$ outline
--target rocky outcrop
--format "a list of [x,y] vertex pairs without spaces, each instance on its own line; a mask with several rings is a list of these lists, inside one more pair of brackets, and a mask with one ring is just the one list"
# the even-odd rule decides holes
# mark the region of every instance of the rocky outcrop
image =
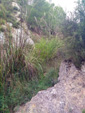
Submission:
[[[21,27],[20,25],[18,29],[12,27],[12,31],[13,41],[16,46],[16,42],[18,46],[22,43],[23,46],[24,42],[26,44],[34,45],[34,41],[32,40],[30,36],[30,32],[26,24],[26,22],[22,22],[22,26]],[[15,7],[19,8],[18,9],[18,10],[14,15],[15,19],[16,17],[17,22],[21,22],[19,21],[21,20],[19,16],[21,13],[20,7],[18,3],[16,2],[12,2],[12,6]]]
[[19,47],[20,44],[24,45],[25,44],[34,45],[34,41],[32,40],[30,36],[31,36],[30,33],[30,32],[27,27],[26,23],[22,23],[22,27],[18,28],[19,29],[12,28],[12,33],[13,41],[16,46],[16,43]]
[[20,10],[20,6],[15,2],[12,2],[12,6],[15,7],[19,8],[17,9]]
[[17,2],[12,2],[12,7],[16,7],[17,8],[17,12],[14,14],[14,18],[15,17],[17,22],[21,21],[20,20],[19,15],[21,14],[20,9],[20,7]]
[[2,32],[0,32],[0,44],[4,44],[6,41],[7,39],[8,41],[6,34],[5,36],[5,31],[7,33],[8,32],[8,28],[10,28],[11,29],[12,43],[15,47],[17,45],[18,46],[27,44],[32,45],[34,45],[34,42],[31,38],[30,32],[25,21],[23,21],[21,26],[19,23],[20,23],[21,23],[20,20],[21,20],[20,16],[21,12],[19,4],[15,1],[16,2],[12,2],[12,7],[15,7],[19,10],[16,10],[16,13],[13,13],[13,16],[16,20],[17,23],[18,21],[18,25],[19,24],[18,27],[19,28],[14,28],[12,23],[6,22],[3,26],[2,24],[2,28],[5,30]]
[[76,68],[72,63],[64,62],[62,62],[60,68],[58,82],[54,87],[50,88],[49,88],[46,90],[40,91],[36,96],[31,99],[31,101],[20,107],[18,111],[14,113],[82,113],[82,110],[85,109],[85,73],[84,68],[85,70],[85,65],[83,65],[81,71],[77,69]]

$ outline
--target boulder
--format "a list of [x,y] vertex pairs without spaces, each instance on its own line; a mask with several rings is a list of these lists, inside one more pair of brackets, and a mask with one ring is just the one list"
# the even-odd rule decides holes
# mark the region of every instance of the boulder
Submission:
[[15,113],[82,113],[82,110],[85,109],[85,71],[83,69],[85,69],[84,64],[82,69],[83,70],[78,70],[72,63],[66,62],[62,62],[60,67],[59,74],[58,83],[53,87],[46,89],[48,90],[39,91],[37,95],[32,98],[30,102],[28,102],[24,105],[20,107],[19,108]]

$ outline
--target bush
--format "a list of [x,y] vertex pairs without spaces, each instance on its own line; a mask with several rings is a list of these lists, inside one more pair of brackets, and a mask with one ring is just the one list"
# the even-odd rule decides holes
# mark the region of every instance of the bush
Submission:
[[49,40],[47,39],[41,39],[41,41],[35,45],[35,47],[33,51],[33,56],[37,58],[39,62],[42,62],[40,63],[47,61],[52,58],[54,57],[54,56],[57,52],[58,48],[59,48],[63,45],[62,42],[62,41],[54,39]]
[[20,82],[17,78],[14,82],[16,83],[14,83],[15,85],[13,89],[13,87],[9,87],[8,92],[6,94],[6,102],[10,108],[11,106],[12,110],[14,107],[19,105],[23,103],[25,103],[33,97],[38,91],[46,89],[49,87],[53,86],[56,82],[57,84],[58,70],[56,73],[55,69],[50,69],[45,76],[43,74],[42,77],[39,79],[35,78],[30,81],[26,82],[27,81]]
[[81,46],[83,45],[83,41],[82,38],[79,38],[79,39],[75,37],[68,37],[66,41],[66,49],[67,47],[66,59],[68,59],[72,60],[72,61],[75,65],[76,67],[80,69],[81,67],[82,62],[85,60],[85,47]]
[[57,81],[58,73],[59,72],[54,69],[51,69],[50,67],[49,71],[46,71],[46,74],[44,74],[43,63],[47,63],[44,61],[47,61],[52,58],[53,58],[57,51],[62,45],[62,41],[55,39],[47,40],[49,39],[41,39],[41,41],[36,44],[34,48],[32,47],[28,48],[28,46],[23,46],[25,47],[19,46],[21,47],[16,47],[12,46],[12,43],[10,37],[8,43],[4,44],[3,49],[4,49],[3,51],[4,55],[2,59],[1,58],[3,66],[2,67],[2,75],[3,81],[0,82],[4,84],[4,90],[2,87],[2,94],[0,96],[0,103],[3,109],[1,109],[1,113],[3,110],[7,110],[8,113],[8,109],[11,112],[13,112],[14,107],[24,103],[31,99],[39,90],[46,89],[51,86],[53,86]]
[[45,80],[42,80],[41,84],[40,82],[41,89],[43,86],[43,90],[45,87],[47,89],[49,87],[53,86],[57,83],[58,73],[58,68],[56,71],[54,68],[50,68],[44,76],[46,77],[42,78]]
[[[47,89],[48,87],[52,86],[57,82],[58,72],[53,68],[49,69],[49,71],[47,71],[45,75],[43,72],[43,70],[41,62],[44,61],[49,60],[47,59],[53,57],[49,54],[53,54],[53,56],[56,52],[57,51],[51,51],[54,49],[55,50],[56,50],[56,45],[57,45],[57,50],[59,46],[60,47],[61,44],[59,45],[55,44],[55,39],[51,40],[47,40],[43,39],[40,41],[40,43],[36,43],[40,45],[35,47],[38,53],[39,48],[41,50],[43,50],[43,52],[40,52],[43,53],[39,56],[38,57],[40,59],[42,59],[44,57],[42,55],[43,54],[45,50],[46,54],[44,58],[44,60],[40,60],[39,62],[37,58],[37,56],[35,57],[35,55],[38,55],[40,54],[36,53],[38,54],[33,53],[35,50],[29,52],[32,52],[32,54],[28,53],[30,54],[29,57],[24,55],[28,55],[24,53],[26,49],[20,48],[15,48],[10,45],[6,46],[5,51],[6,49],[6,56],[4,56],[4,63],[3,61],[4,69],[3,71],[5,87],[4,92],[4,97],[5,98],[1,97],[4,101],[3,105],[5,102],[5,109],[9,110],[11,112],[13,111],[14,107],[26,102],[32,98],[39,90]],[[41,41],[44,42],[48,42],[46,43],[42,43],[42,47],[41,45],[40,47]],[[28,57],[28,61],[27,62],[26,57]],[[49,45],[44,46],[46,45],[44,44],[48,44]],[[34,55],[33,57],[30,55]],[[45,48],[43,47],[47,47]],[[50,50],[51,48],[52,50]],[[1,102],[1,98],[0,100]],[[53,48],[52,47],[53,45]],[[48,50],[47,48],[48,47]],[[48,58],[47,57],[48,55]]]
[[14,28],[19,28],[19,22],[14,22],[13,25]]
[[3,32],[6,30],[1,26],[0,27],[0,31]]
[[6,14],[7,12],[5,8],[1,3],[0,6],[0,18],[6,19]]
[[4,113],[9,113],[8,107],[5,101],[4,88],[4,84],[3,75],[2,70],[3,72],[3,67],[1,63],[1,54],[0,56],[0,112],[2,113],[6,112]]
[[5,20],[4,19],[0,19],[0,25],[1,25],[5,24]]
[[0,11],[0,18],[4,18],[4,15],[2,11]]

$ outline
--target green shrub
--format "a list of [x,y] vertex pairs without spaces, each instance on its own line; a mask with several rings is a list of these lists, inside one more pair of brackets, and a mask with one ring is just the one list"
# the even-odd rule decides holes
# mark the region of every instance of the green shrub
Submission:
[[[10,112],[13,112],[13,109],[17,106],[28,101],[29,100],[40,90],[46,89],[51,86],[52,86],[57,82],[58,72],[53,68],[49,69],[49,71],[44,74],[41,62],[38,61],[37,56],[30,56],[35,54],[28,53],[31,55],[27,56],[24,55],[28,55],[24,53],[26,49],[21,48],[17,48],[17,49],[12,46],[10,42],[8,46],[7,44],[4,50],[6,50],[6,56],[5,54],[3,63],[4,67],[3,71],[4,79],[4,84],[5,82],[4,89],[4,97],[1,96],[2,102],[4,101],[3,105],[5,102],[5,107],[3,107],[7,110],[9,109]],[[50,48],[55,44],[53,40],[51,40],[51,43],[48,39],[46,42],[50,42],[50,45],[47,43],[49,45],[49,49]],[[52,53],[52,49],[49,53],[48,51],[46,55],[50,55]],[[47,56],[44,56],[45,60],[43,61],[47,60]],[[54,45],[53,49],[55,49],[56,48]],[[39,50],[39,47],[41,47],[40,45],[37,49]],[[33,51],[35,50],[31,51],[29,52],[35,52]],[[28,57],[28,60],[25,58]],[[39,56],[41,58],[42,58],[42,54],[41,57]],[[44,38],[43,40],[45,41]],[[61,46],[56,46],[59,47]],[[53,54],[55,53],[54,51]],[[28,61],[31,60],[30,62]],[[49,50],[48,48],[47,50]],[[37,53],[36,55],[38,55]],[[49,58],[51,58],[50,56]],[[45,48],[45,45],[44,46]]]
[[[9,113],[8,107],[5,101],[5,95],[4,95],[4,80],[3,80],[2,65],[1,65],[1,61],[0,61],[0,112],[3,113],[5,112],[5,113]],[[1,60],[1,59],[0,59]]]
[[[45,63],[45,61],[47,61],[51,58],[53,58],[57,51],[62,45],[62,41],[61,41],[54,39],[48,40],[43,39],[35,45],[34,50],[32,47],[28,48],[20,46],[21,47],[16,47],[12,46],[11,38],[7,38],[9,39],[8,42],[10,42],[3,45],[5,53],[2,60],[2,62],[3,66],[2,71],[3,69],[2,74],[4,81],[3,80],[4,86],[4,90],[3,88],[2,93],[0,96],[0,103],[2,107],[1,111],[6,109],[8,113],[8,109],[11,112],[13,112],[14,107],[15,107],[26,102],[32,98],[39,90],[47,89],[48,87],[52,86],[57,82],[58,72],[57,73],[55,69],[49,69],[49,71],[46,71],[46,74],[44,74],[43,63]],[[10,34],[10,30],[9,28],[9,32]],[[26,51],[28,50],[29,52]],[[4,93],[4,97],[3,95]]]
[[36,44],[34,49],[33,52],[33,56],[38,59],[38,61],[42,62],[41,63],[45,61],[47,61],[53,57],[54,57],[54,56],[57,52],[58,48],[59,48],[63,45],[62,42],[62,41],[54,39],[49,40],[47,39],[41,39],[39,43]]
[[39,86],[40,90],[45,89],[49,88],[47,87],[52,87],[53,86],[57,83],[58,73],[58,68],[56,71],[54,68],[50,68],[47,73],[43,76],[41,77],[43,77],[40,81]]
[[[7,38],[7,42],[10,42],[4,44],[2,52],[3,54],[3,59],[0,58],[0,60],[2,60],[2,67],[0,67],[0,107],[0,112],[2,113],[6,112],[5,113],[13,112],[14,107],[24,103],[31,99],[39,90],[47,89],[48,87],[52,86],[57,82],[58,72],[54,69],[49,69],[49,71],[46,71],[46,74],[44,74],[43,63],[44,63],[55,56],[58,49],[59,48],[62,46],[62,41],[61,41],[57,39],[49,39],[51,40],[45,39],[41,39],[41,41],[36,44],[34,48],[30,47],[30,49],[25,47],[14,47],[11,41],[12,37],[11,36],[10,30],[8,27],[6,34],[5,34]],[[5,4],[4,7],[1,8],[5,10],[0,10],[0,16],[2,19],[0,22],[1,25],[5,23],[4,19],[5,20],[13,24],[13,27],[18,28],[19,26],[19,24],[16,20],[12,15],[13,10],[8,3],[13,0],[2,0],[3,4]],[[29,49],[28,54],[30,55],[24,54],[27,52],[26,49]],[[14,10],[17,10],[16,6],[15,8],[14,6]],[[1,30],[3,31],[2,27]],[[3,77],[3,82],[2,80]]]
[[0,31],[3,32],[6,30],[1,26],[0,27]]
[[1,25],[5,24],[5,20],[4,19],[0,19],[0,25]]
[[16,23],[16,19],[12,16],[11,16],[9,13],[8,16],[6,20],[6,21],[11,23],[14,24]]
[[80,38],[72,37],[68,37],[66,40],[66,49],[67,47],[66,54],[67,57],[65,58],[68,59],[72,60],[73,64],[74,63],[77,68],[81,68],[81,65],[82,63],[85,59],[85,47],[83,45],[83,40]]
[[4,18],[4,15],[2,11],[0,11],[0,18]]
[[19,28],[19,22],[14,22],[13,25],[14,28]]
[[1,3],[0,6],[0,18],[4,18],[5,19],[6,18],[6,14],[7,12],[5,8]]
[[52,86],[56,83],[57,83],[58,71],[56,73],[55,69],[50,69],[47,73],[46,75],[42,75],[42,77],[38,79],[35,77],[34,79],[30,80],[27,82],[23,80],[21,83],[17,77],[17,80],[16,78],[14,82],[15,86],[12,87],[12,86],[8,88],[8,91],[6,93],[6,103],[8,104],[9,108],[13,108],[12,109],[17,106],[23,103],[25,103],[31,99],[38,91],[46,89]]

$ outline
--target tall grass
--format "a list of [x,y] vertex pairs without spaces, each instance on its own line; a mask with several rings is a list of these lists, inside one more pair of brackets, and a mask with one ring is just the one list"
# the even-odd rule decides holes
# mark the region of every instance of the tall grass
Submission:
[[58,50],[63,44],[61,43],[63,42],[58,39],[50,39],[50,40],[42,38],[39,43],[37,43],[35,44],[35,48],[33,50],[33,56],[37,58],[39,62],[40,60],[41,63],[47,61],[52,58],[54,57]]
[[50,59],[51,59],[56,55],[58,48],[60,48],[62,46],[62,42],[58,40],[54,39],[49,40],[47,39],[41,39],[41,41],[35,44],[35,47],[29,47],[29,46],[24,44],[24,47],[21,43],[21,46],[17,47],[16,45],[16,47],[12,45],[12,40],[10,40],[5,44],[4,45],[0,51],[1,52],[0,63],[0,101],[0,109],[2,113],[13,113],[13,109],[17,106],[24,103],[28,101],[40,90],[45,89],[49,87],[54,85],[57,81],[58,74],[58,70],[56,70],[53,68],[49,69],[45,74],[44,71],[43,64],[47,65],[46,64],[46,62]]

